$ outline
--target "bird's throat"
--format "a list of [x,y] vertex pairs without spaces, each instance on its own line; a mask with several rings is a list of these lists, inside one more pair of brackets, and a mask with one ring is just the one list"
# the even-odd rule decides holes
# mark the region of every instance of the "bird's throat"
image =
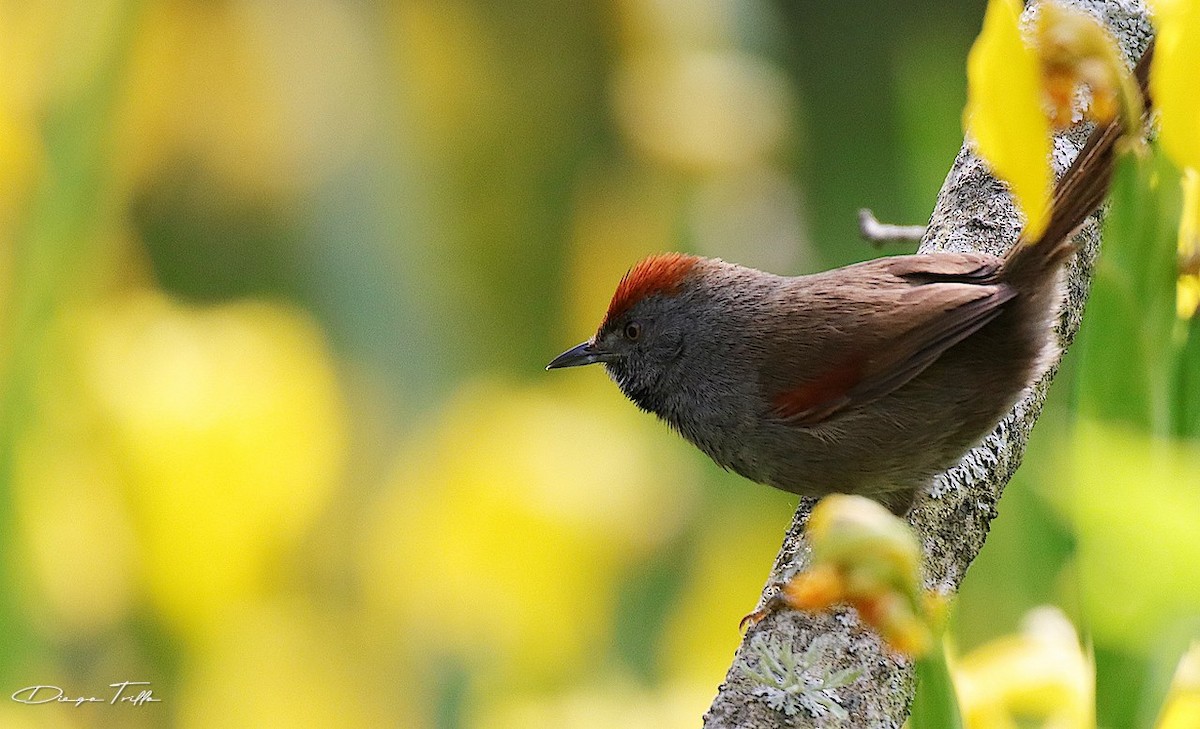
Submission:
[[651,384],[638,382],[638,378],[634,377],[620,361],[605,364],[610,376],[629,400],[642,410],[665,418],[667,395],[661,389]]

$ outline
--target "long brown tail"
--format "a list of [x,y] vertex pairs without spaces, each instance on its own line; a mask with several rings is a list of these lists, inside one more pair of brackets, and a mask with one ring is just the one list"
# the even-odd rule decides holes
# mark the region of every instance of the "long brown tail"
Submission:
[[[1103,202],[1108,192],[1115,166],[1118,143],[1124,131],[1124,120],[1119,116],[1094,130],[1072,164],[1060,179],[1053,194],[1050,217],[1047,227],[1037,241],[1022,240],[1009,251],[1004,267],[1014,272],[1032,265],[1042,269],[1048,264],[1055,264],[1065,258],[1074,250],[1071,238],[1076,231]],[[1148,85],[1150,64],[1154,46],[1152,41],[1135,67],[1134,72],[1146,111],[1151,107]]]

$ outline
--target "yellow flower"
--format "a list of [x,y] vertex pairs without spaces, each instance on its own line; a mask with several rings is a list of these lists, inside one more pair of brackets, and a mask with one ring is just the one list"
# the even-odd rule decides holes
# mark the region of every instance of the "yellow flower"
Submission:
[[618,74],[615,94],[617,119],[633,145],[652,159],[690,171],[711,172],[753,165],[771,156],[782,144],[788,130],[789,102],[786,82],[776,68],[748,54],[731,50],[711,51],[678,53],[640,53],[626,61]]
[[366,527],[360,561],[370,615],[381,636],[392,638],[414,655],[452,656],[469,664],[492,684],[513,680],[548,680],[602,647],[613,617],[618,582],[626,567],[656,550],[681,527],[694,495],[678,446],[634,413],[586,406],[564,394],[491,385],[465,386],[430,428],[413,439],[400,458],[396,474]]
[[70,314],[57,321],[50,334],[50,355],[61,365],[40,370],[36,387],[37,413],[16,455],[13,490],[20,540],[40,614],[54,631],[88,634],[117,625],[134,606],[147,602],[167,626],[195,645],[220,631],[229,608],[269,593],[282,559],[329,501],[340,474],[343,442],[342,409],[332,363],[316,328],[295,311],[268,304],[246,303],[199,308],[180,305],[157,293],[144,292],[93,303],[87,314]]
[[1159,111],[1161,128],[1160,137],[1163,147],[1180,168],[1200,168],[1200,94],[1196,94],[1196,73],[1200,66],[1200,4],[1192,0],[1155,0],[1151,3],[1157,36],[1150,77],[1151,95]]
[[914,535],[908,525],[877,502],[863,497],[841,494],[833,494],[823,499],[813,510],[807,529],[813,543],[814,561],[847,564],[859,562],[864,555],[871,555],[874,559],[869,579],[876,582],[908,587],[918,584],[920,560],[920,551]]
[[[287,727],[291,729],[318,729],[326,726],[353,729],[386,726],[417,728],[435,726],[415,700],[420,693],[410,689],[419,681],[401,665],[375,654],[373,637],[365,634],[355,621],[328,611],[315,609],[311,602],[275,599],[246,605],[231,612],[218,632],[198,650],[191,651],[182,665],[180,687],[168,693],[173,726],[189,729],[213,727]],[[410,690],[394,690],[399,684]]]
[[1194,168],[1188,168],[1182,176],[1183,198],[1183,205],[1178,235],[1178,247],[1179,275],[1177,283],[1177,314],[1182,319],[1189,319],[1193,317],[1200,306],[1200,173]]
[[125,89],[115,110],[112,160],[119,180],[126,184],[150,184],[182,158],[197,163],[201,170],[234,193],[258,201],[286,201],[348,168],[361,158],[368,143],[378,88],[373,75],[370,33],[344,4],[324,2],[272,3],[237,2],[209,3],[168,0],[143,4],[122,82]]
[[624,677],[614,677],[568,692],[546,696],[533,696],[508,693],[478,707],[469,713],[463,725],[475,729],[608,729],[615,727],[626,729],[681,729],[695,726],[697,720],[712,703],[714,684],[707,682],[687,683],[673,682],[651,691],[638,687]]
[[1182,183],[1184,194],[1183,209],[1179,229],[1180,275],[1177,286],[1177,311],[1180,318],[1191,319],[1200,304],[1200,185],[1196,171],[1200,169],[1200,96],[1195,93],[1196,70],[1200,67],[1200,4],[1192,0],[1154,0],[1151,4],[1157,32],[1155,51],[1150,78],[1152,96],[1159,111],[1161,142],[1165,151],[1184,172]]
[[1040,61],[1046,94],[1050,102],[1055,126],[1060,129],[1070,126],[1074,122],[1075,91],[1080,84],[1087,85],[1091,94],[1091,103],[1084,115],[1100,123],[1108,123],[1120,112],[1129,132],[1136,132],[1140,126],[1143,113],[1141,95],[1125,66],[1119,47],[1113,38],[1094,16],[1080,9],[1044,2],[1039,5],[1035,33],[1035,45]]
[[125,502],[119,471],[112,453],[95,440],[80,413],[78,389],[65,386],[62,378],[43,373],[46,394],[39,400],[39,415],[22,439],[16,455],[13,484],[13,502],[22,566],[27,572],[31,611],[50,634],[60,636],[100,634],[121,622],[136,603],[136,540],[131,516]]
[[1036,53],[1023,41],[1019,25],[1020,3],[1016,0],[989,0],[982,31],[968,57],[968,97],[963,124],[976,144],[976,149],[997,176],[1008,182],[1018,206],[1026,216],[1025,238],[1035,241],[1048,223],[1052,185],[1050,124],[1042,107],[1041,73]]
[[1192,729],[1200,725],[1200,641],[1194,643],[1181,659],[1173,679],[1170,691],[1164,704],[1163,711],[1155,728],[1160,729]]
[[1016,203],[1028,218],[1023,239],[1035,242],[1049,219],[1053,174],[1051,166],[1052,127],[1065,128],[1075,121],[1075,92],[1082,83],[1090,89],[1091,103],[1082,115],[1105,124],[1120,112],[1129,131],[1137,131],[1142,117],[1141,98],[1111,34],[1094,18],[1085,12],[1047,2],[1039,4],[1032,45],[1023,40],[1020,25],[1021,4],[1015,0],[989,0],[982,31],[968,57],[968,99],[963,122],[979,153],[996,175],[1010,184]]
[[108,303],[82,319],[80,367],[85,405],[95,410],[94,436],[102,438],[121,477],[146,594],[168,623],[190,639],[202,641],[218,630],[231,607],[269,592],[282,556],[295,545],[332,496],[340,475],[344,437],[342,404],[331,360],[318,330],[296,311],[263,303],[243,303],[204,308],[185,307],[153,292]]
[[923,655],[932,644],[933,632],[939,613],[937,600],[930,599],[923,593],[920,574],[921,552],[915,536],[907,523],[873,500],[858,496],[834,494],[821,500],[813,509],[806,529],[812,548],[812,563],[810,568],[796,575],[783,586],[779,595],[762,610],[747,616],[744,622],[756,623],[777,609],[822,610],[836,603],[848,603],[858,611],[863,621],[875,628],[886,642],[897,651],[914,656]]
[[999,638],[974,650],[953,666],[953,676],[965,724],[970,729],[997,729],[1016,726],[1016,718],[1040,720],[1036,725],[1058,729],[1093,729],[1095,725],[1093,713],[1094,671],[1090,660],[1081,649],[1074,628],[1066,617],[1055,608],[1042,607],[1027,615],[1022,633]]

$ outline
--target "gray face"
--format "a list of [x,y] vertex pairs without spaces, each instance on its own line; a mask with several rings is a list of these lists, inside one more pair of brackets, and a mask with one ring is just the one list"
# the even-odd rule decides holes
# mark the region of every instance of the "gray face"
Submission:
[[672,391],[685,341],[684,332],[687,323],[676,297],[651,296],[633,306],[625,313],[606,322],[592,339],[564,353],[549,364],[548,369],[602,363],[624,394],[640,408],[660,415],[664,414],[665,403]]
[[662,415],[684,346],[683,328],[677,312],[673,312],[675,301],[655,296],[640,302],[623,315],[605,324],[593,339],[598,350],[612,355],[603,361],[610,376],[629,399],[642,409]]

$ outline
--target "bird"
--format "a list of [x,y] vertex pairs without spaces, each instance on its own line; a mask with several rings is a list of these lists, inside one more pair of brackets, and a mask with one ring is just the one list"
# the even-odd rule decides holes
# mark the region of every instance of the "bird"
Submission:
[[[721,466],[751,480],[807,497],[844,493],[870,497],[898,514],[906,513],[919,491],[981,441],[1055,359],[1059,348],[1053,329],[1063,297],[1064,265],[1076,251],[1071,237],[1107,196],[1122,125],[1116,120],[1096,128],[1054,190],[1049,221],[1036,239],[1021,237],[1005,256],[951,251],[889,256],[809,275],[780,276],[725,261],[683,253],[656,254],[635,264],[619,282],[595,335],[550,361],[547,370],[601,363],[626,397],[643,410],[655,414]],[[1138,67],[1144,81],[1149,52]]]

